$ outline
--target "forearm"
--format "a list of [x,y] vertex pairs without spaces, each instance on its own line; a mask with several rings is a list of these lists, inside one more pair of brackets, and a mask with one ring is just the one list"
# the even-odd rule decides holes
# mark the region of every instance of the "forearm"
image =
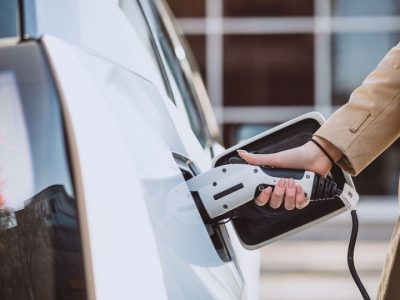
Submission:
[[327,142],[327,151],[332,151],[332,156],[340,156],[339,151],[343,156],[338,158],[338,164],[344,169],[353,175],[357,174],[363,169],[400,136],[400,46],[396,45],[384,58],[377,67],[365,80],[362,85],[353,92],[348,103],[342,107],[329,118],[327,122],[315,133],[316,137]]

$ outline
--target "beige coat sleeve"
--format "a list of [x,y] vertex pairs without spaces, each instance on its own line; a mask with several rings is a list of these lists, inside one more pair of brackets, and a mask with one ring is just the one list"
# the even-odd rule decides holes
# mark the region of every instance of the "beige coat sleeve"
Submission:
[[352,175],[356,175],[360,172],[378,156],[398,138],[400,134],[400,43],[397,46],[390,50],[377,67],[364,81],[362,85],[353,92],[348,103],[335,112],[328,120],[315,134],[315,135],[323,138],[335,146],[342,152],[344,156],[338,163],[341,167]]

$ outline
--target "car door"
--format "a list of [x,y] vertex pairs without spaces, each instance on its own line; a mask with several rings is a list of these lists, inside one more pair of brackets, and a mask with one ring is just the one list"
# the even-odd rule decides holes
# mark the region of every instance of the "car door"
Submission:
[[[39,1],[23,7],[25,17],[30,16],[23,29],[31,39],[37,39],[39,50],[45,53],[45,60],[51,70],[51,77],[55,84],[55,103],[60,105],[62,127],[56,127],[52,124],[39,128],[32,126],[39,131],[56,130],[65,144],[65,151],[69,156],[65,163],[71,170],[79,216],[77,231],[81,234],[86,288],[86,293],[90,299],[131,299],[133,295],[139,298],[162,299],[166,297],[177,298],[239,298],[242,291],[243,281],[232,252],[224,239],[223,225],[208,229],[202,222],[185,184],[185,178],[211,167],[210,159],[173,102],[161,68],[157,69],[153,55],[138,35],[144,33],[141,28],[132,27],[122,12],[119,2],[104,1],[77,1],[65,2]],[[44,107],[40,116],[44,121],[56,115]],[[44,157],[40,151],[38,157],[43,161],[58,161],[57,156]],[[30,87],[29,83],[26,95],[43,99],[43,93],[29,95]],[[25,72],[32,75],[28,81],[37,79],[34,72]],[[79,289],[82,282],[72,281],[68,284],[77,284]],[[57,178],[49,173],[50,182]],[[37,57],[27,56],[28,61]]]
[[[187,116],[193,131],[205,150],[209,153],[211,157],[223,153],[225,149],[221,145],[221,139],[215,117],[206,91],[201,76],[199,69],[196,64],[190,49],[173,16],[166,2],[162,0],[140,2],[155,41],[155,44],[166,70],[166,73],[171,83],[173,95],[176,99],[176,104],[179,110],[183,111]],[[246,283],[246,288],[243,295],[249,299],[254,299],[258,298],[260,255],[259,250],[248,251],[244,249],[237,238],[235,233],[230,223],[228,221],[226,228],[230,235],[225,237],[234,249],[236,258],[241,268],[242,273]],[[202,132],[198,128],[203,128]]]
[[[71,116],[71,126],[76,133],[83,132],[75,139],[78,147],[92,147],[97,153],[100,164],[121,152],[125,153],[125,166],[134,169],[135,176],[139,181],[142,197],[122,196],[123,192],[118,199],[109,199],[110,205],[115,206],[116,210],[135,209],[131,205],[145,204],[151,221],[161,265],[167,295],[172,299],[186,299],[189,295],[204,299],[239,298],[243,283],[237,266],[232,258],[223,261],[219,255],[188,191],[175,193],[177,185],[184,189],[186,185],[179,165],[187,163],[182,157],[196,157],[198,170],[205,170],[211,166],[205,153],[190,128],[186,128],[181,115],[169,98],[160,93],[155,85],[139,75],[106,61],[52,38],[45,38],[44,43],[58,79],[62,93],[66,95],[64,104]],[[89,128],[93,134],[98,134],[98,126],[106,131],[115,130],[114,134],[121,142],[109,141],[115,144],[113,152],[105,153],[100,149],[95,149],[99,144],[92,139],[84,138],[84,128]],[[136,223],[135,228],[123,227],[119,229],[124,238],[120,240],[121,245],[130,245],[134,240],[134,231],[146,229]],[[98,218],[100,208],[94,206],[99,200],[86,197],[88,222]],[[97,168],[99,173],[109,172],[107,169],[81,161],[80,166],[83,178],[87,174],[95,172],[92,168]],[[82,104],[75,104],[82,89],[85,89],[87,101],[91,102],[90,111],[82,110]],[[106,190],[121,189],[121,185],[130,178],[121,178],[119,183],[107,182]],[[136,236],[137,248],[146,249],[148,243],[143,245],[140,237]],[[120,178],[124,173],[106,174],[113,178]],[[102,261],[93,261],[95,270]],[[85,87],[73,88],[77,81]],[[140,251],[132,250],[132,256],[140,255]],[[98,135],[98,139],[107,139],[108,135]],[[69,97],[70,89],[75,91],[74,97]],[[136,270],[132,270],[126,277],[133,276]],[[135,211],[130,211],[131,217],[135,219]],[[72,76],[71,68],[79,71]],[[68,56],[68,66],[62,62]],[[108,221],[120,222],[118,217]],[[104,123],[109,124],[108,129],[104,128]],[[93,254],[99,251],[92,247]],[[96,144],[87,145],[89,140]]]
[[[91,112],[83,112],[81,108],[72,109],[75,97],[65,97],[65,108],[71,115],[71,127],[81,131],[86,126],[97,127],[96,114],[100,115],[99,108],[107,107],[109,111],[105,120],[113,120],[117,137],[124,141],[123,147],[128,155],[126,165],[132,166],[140,183],[156,239],[157,247],[161,262],[167,295],[173,298],[186,298],[190,295],[196,295],[200,298],[239,298],[243,287],[243,282],[232,250],[225,243],[230,240],[221,238],[224,233],[219,227],[212,232],[203,224],[184,182],[183,172],[186,177],[195,170],[204,171],[211,167],[210,158],[204,150],[185,119],[185,115],[179,110],[168,96],[168,91],[161,90],[138,69],[130,71],[121,66],[83,50],[49,37],[43,40],[63,94],[68,95],[70,89],[83,93],[86,85],[99,92],[86,97],[93,99]],[[171,194],[176,185],[186,189],[186,193]],[[68,77],[72,65],[75,70],[79,70],[74,77]],[[91,213],[89,208],[87,218],[96,218],[95,207]],[[63,61],[61,53],[71,58],[67,66]],[[118,199],[117,206],[124,207],[122,199]],[[118,178],[121,174],[110,174],[113,178]],[[88,140],[82,139],[80,145],[86,144]],[[74,87],[77,82],[81,82],[80,88]],[[83,113],[84,123],[78,116]],[[191,163],[197,167],[184,167]],[[79,130],[75,122],[80,122]],[[133,201],[128,197],[123,201]],[[87,164],[86,168],[94,168]]]

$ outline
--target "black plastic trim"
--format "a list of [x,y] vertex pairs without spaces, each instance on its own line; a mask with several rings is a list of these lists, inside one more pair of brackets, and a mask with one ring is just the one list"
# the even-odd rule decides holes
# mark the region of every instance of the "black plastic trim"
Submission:
[[[227,262],[231,261],[235,258],[235,254],[231,243],[229,235],[227,231],[224,223],[219,223],[211,219],[206,210],[199,196],[198,192],[191,192],[192,197],[199,212],[211,240],[218,255],[223,262]],[[195,163],[188,158],[183,155],[173,152],[172,154],[181,171],[183,176],[186,181],[192,178],[200,173],[200,171],[197,167]]]
[[[277,209],[272,209],[269,205],[261,206],[256,206],[252,200],[233,211],[233,215],[232,222],[239,237],[243,244],[250,246],[254,246],[277,237],[331,213],[343,208],[344,204],[337,196],[333,200],[312,202],[306,207],[302,209],[286,210],[283,206]],[[274,153],[303,145],[314,133],[320,126],[319,122],[314,119],[310,118],[301,120],[282,129],[260,138],[245,145],[241,149],[251,152],[264,153]],[[215,167],[238,162],[240,158],[236,150],[232,150],[221,157],[215,162]],[[343,172],[336,164],[331,170],[333,180],[339,187],[343,186],[346,181]]]
[[214,200],[218,200],[222,198],[239,190],[245,187],[244,186],[242,183],[240,183],[225,190],[221,192],[214,195]]
[[284,178],[292,178],[296,180],[300,180],[303,178],[305,171],[303,170],[289,169],[271,168],[261,167],[261,170],[267,175],[279,178],[283,177]]

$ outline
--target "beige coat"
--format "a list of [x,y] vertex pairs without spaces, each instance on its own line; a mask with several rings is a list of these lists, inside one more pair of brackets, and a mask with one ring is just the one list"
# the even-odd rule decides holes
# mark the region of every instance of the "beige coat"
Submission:
[[[358,174],[398,138],[400,134],[400,44],[397,44],[383,59],[376,68],[365,80],[362,85],[353,92],[348,103],[335,112],[323,126],[315,134],[325,139],[338,148],[343,154],[343,158],[337,162],[343,169],[354,175]],[[377,299],[400,299],[400,248],[399,244],[400,232],[400,220],[398,220],[388,251]]]

